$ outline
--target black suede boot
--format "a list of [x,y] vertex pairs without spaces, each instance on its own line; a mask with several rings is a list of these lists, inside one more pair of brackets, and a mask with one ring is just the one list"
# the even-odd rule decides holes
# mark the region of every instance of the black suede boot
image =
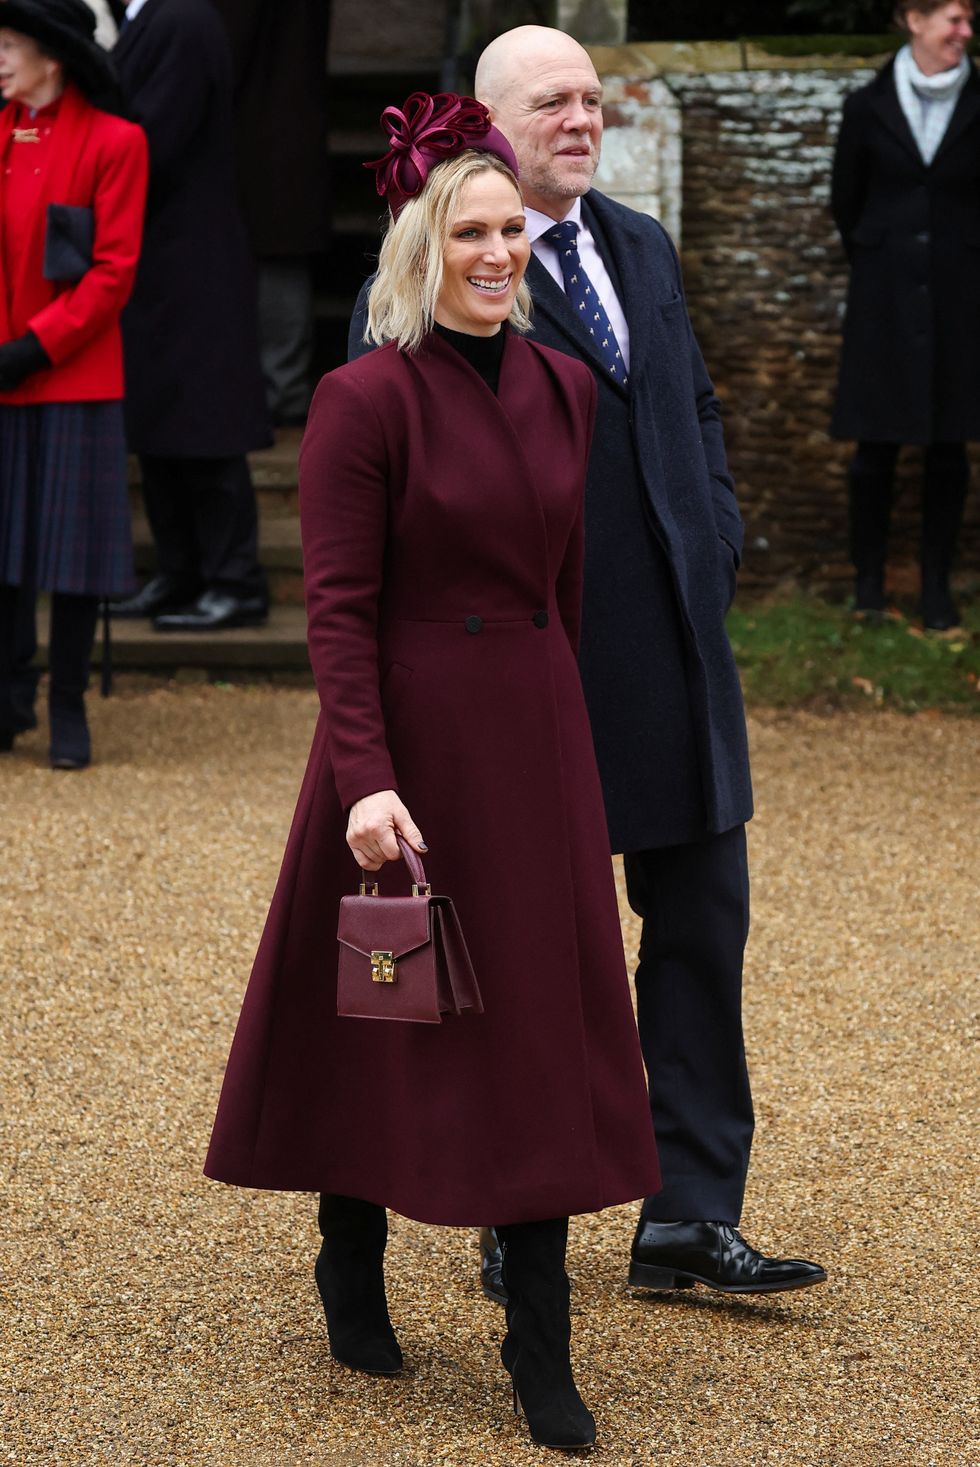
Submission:
[[34,706],[39,672],[32,664],[36,649],[34,593],[29,587],[0,586],[0,752],[10,752],[18,734],[36,727],[37,721]]
[[949,630],[959,624],[959,613],[950,591],[949,582],[965,505],[969,474],[968,462],[964,445],[937,443],[928,446],[925,453],[922,528],[922,576],[921,607],[924,627],[934,630]]
[[88,686],[91,655],[97,621],[98,599],[92,596],[80,596],[57,593],[52,596],[49,668],[50,763],[53,769],[80,770],[91,762],[91,744],[85,712],[85,693]]
[[854,613],[879,621],[885,609],[885,563],[898,444],[860,443],[849,468],[849,502],[850,552],[855,571]]
[[574,1385],[570,1360],[569,1284],[565,1268],[568,1218],[497,1227],[497,1234],[502,1245],[508,1333],[501,1350],[502,1360],[512,1375],[515,1409],[526,1415],[531,1436],[540,1445],[566,1450],[589,1449],[596,1440],[595,1422]]
[[341,1364],[373,1374],[393,1375],[400,1371],[404,1360],[389,1319],[385,1292],[383,1261],[387,1238],[387,1216],[383,1206],[335,1194],[320,1194],[319,1225],[323,1241],[315,1266],[315,1276],[326,1318],[331,1353]]

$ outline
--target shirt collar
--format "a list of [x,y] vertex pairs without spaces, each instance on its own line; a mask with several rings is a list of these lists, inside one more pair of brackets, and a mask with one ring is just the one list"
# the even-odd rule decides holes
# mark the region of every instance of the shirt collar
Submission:
[[581,197],[575,197],[571,207],[562,221],[557,221],[553,218],[528,206],[525,207],[526,231],[529,241],[532,246],[551,228],[558,222],[571,221],[581,226]]
[[146,0],[130,0],[126,7],[125,14],[127,21],[132,22],[146,3]]

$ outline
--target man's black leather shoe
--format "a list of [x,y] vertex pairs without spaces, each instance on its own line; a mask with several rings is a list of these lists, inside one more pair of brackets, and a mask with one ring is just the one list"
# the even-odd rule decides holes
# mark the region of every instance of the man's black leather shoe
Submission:
[[825,1281],[827,1276],[823,1267],[805,1260],[766,1257],[750,1246],[733,1226],[726,1223],[699,1221],[660,1222],[641,1219],[634,1238],[628,1280],[631,1286],[655,1291],[690,1288],[699,1283],[726,1293],[767,1293],[804,1287]]
[[192,605],[183,610],[155,616],[153,624],[157,631],[189,632],[196,631],[207,632],[236,627],[257,626],[265,623],[268,616],[268,602],[265,596],[241,597],[215,588],[203,592]]
[[499,1304],[507,1305],[507,1293],[503,1278],[503,1266],[502,1251],[495,1230],[489,1227],[484,1227],[479,1229],[480,1257],[480,1278],[482,1290],[486,1297]]
[[124,619],[148,618],[186,606],[193,598],[193,588],[178,582],[168,575],[160,574],[152,577],[137,594],[124,600],[110,603],[110,612],[113,617]]

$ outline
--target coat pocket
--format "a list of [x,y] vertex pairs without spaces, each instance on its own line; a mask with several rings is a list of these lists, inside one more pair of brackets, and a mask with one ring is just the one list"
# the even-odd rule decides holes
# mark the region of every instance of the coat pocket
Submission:
[[402,663],[392,661],[387,666],[381,678],[381,699],[384,718],[388,722],[395,717],[413,677],[413,670]]

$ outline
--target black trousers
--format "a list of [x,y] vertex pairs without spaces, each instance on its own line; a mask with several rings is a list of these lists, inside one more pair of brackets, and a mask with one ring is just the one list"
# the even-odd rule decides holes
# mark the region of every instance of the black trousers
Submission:
[[[851,559],[859,576],[883,576],[899,443],[859,442],[849,468]],[[969,467],[965,444],[937,442],[925,446],[923,464],[922,533],[922,563],[924,575],[945,578],[952,567],[968,489]]]
[[245,455],[217,459],[140,456],[144,501],[156,549],[158,571],[186,587],[189,598],[206,588],[219,588],[245,598],[266,594],[265,578],[258,561],[258,521],[255,495]]
[[636,984],[638,1025],[663,1176],[663,1190],[643,1203],[643,1217],[657,1220],[703,1220],[739,1222],[754,1124],[741,1018],[742,965],[749,924],[749,885],[744,825],[700,842],[626,854],[624,860],[630,906],[643,920]]

